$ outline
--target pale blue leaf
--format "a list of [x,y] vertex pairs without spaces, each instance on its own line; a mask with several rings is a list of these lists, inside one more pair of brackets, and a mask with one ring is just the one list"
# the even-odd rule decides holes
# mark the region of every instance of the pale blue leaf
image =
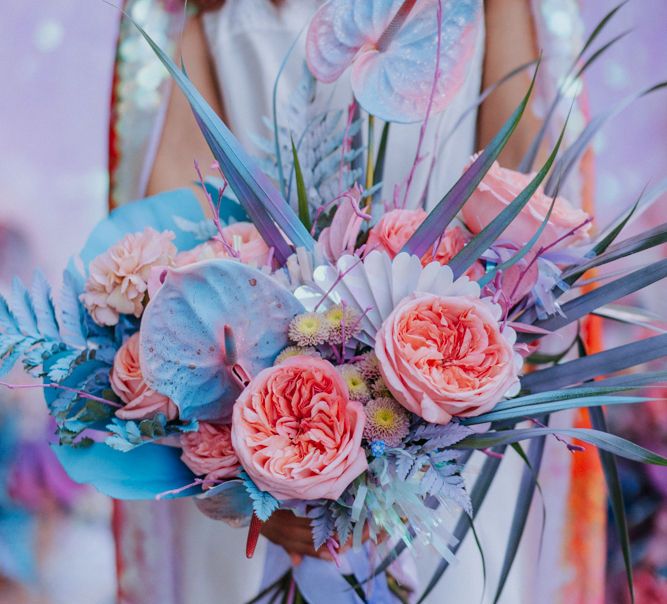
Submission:
[[269,493],[259,489],[245,472],[241,472],[240,477],[243,482],[244,487],[251,500],[254,513],[261,522],[266,522],[269,518],[279,507],[279,501]]
[[40,334],[45,337],[55,340],[59,340],[59,328],[51,295],[51,289],[42,272],[38,271],[35,274],[31,290],[34,309]]
[[20,279],[15,277],[12,283],[12,312],[17,322],[19,329],[23,334],[34,338],[38,338],[40,334],[38,329],[37,320],[30,295]]
[[63,281],[60,294],[60,308],[59,319],[61,336],[63,341],[70,346],[81,348],[85,348],[87,344],[87,336],[85,328],[83,315],[84,311],[81,303],[79,299],[80,290],[77,289],[76,278],[70,270],[66,270],[63,275]]
[[0,296],[0,335],[3,336],[10,334],[17,335],[19,333],[15,318],[12,313],[4,297]]

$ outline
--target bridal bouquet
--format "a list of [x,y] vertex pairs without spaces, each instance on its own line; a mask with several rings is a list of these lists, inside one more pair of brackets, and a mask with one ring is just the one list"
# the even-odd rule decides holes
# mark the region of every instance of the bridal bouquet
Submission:
[[[44,278],[37,276],[31,291],[15,281],[11,307],[0,299],[0,356],[4,373],[20,358],[28,371],[44,380],[47,404],[58,425],[58,457],[71,476],[119,499],[193,497],[204,513],[240,525],[249,524],[248,555],[252,555],[260,527],[279,508],[310,518],[315,548],[328,548],[334,558],[349,543],[367,562],[314,573],[311,559],[267,587],[265,594],[291,589],[313,604],[323,592],[335,602],[407,601],[409,588],[390,567],[402,551],[423,540],[444,558],[429,590],[451,562],[489,488],[505,448],[511,444],[527,460],[521,498],[515,513],[518,544],[536,484],[545,438],[554,436],[575,453],[586,443],[600,448],[612,494],[618,490],[614,456],[666,466],[667,459],[607,432],[601,406],[646,402],[636,390],[666,381],[666,371],[621,372],[666,356],[667,335],[660,335],[588,355],[576,325],[592,313],[627,322],[633,313],[612,303],[667,276],[667,260],[597,283],[589,271],[665,242],[667,226],[617,241],[635,208],[603,226],[557,193],[586,143],[588,130],[557,160],[560,141],[538,173],[524,173],[501,168],[496,161],[526,107],[533,86],[508,122],[431,212],[404,207],[400,190],[389,203],[381,199],[382,152],[353,144],[361,122],[354,110],[343,134],[328,139],[330,173],[306,174],[296,146],[276,124],[274,181],[260,169],[173,62],[144,34],[189,100],[217,161],[215,181],[199,176],[212,215],[206,218],[192,191],[169,192],[116,210],[93,231],[85,247],[66,269],[57,313]],[[413,121],[442,108],[458,81],[480,2],[457,2],[458,11],[443,16],[440,2],[405,2],[358,36],[347,54],[334,52],[345,17],[344,2],[333,1],[318,11],[308,34],[309,68],[315,78],[331,82],[351,64],[354,90],[363,109],[386,121]],[[414,83],[391,95],[374,90],[402,59],[391,39],[417,27],[434,29],[412,49],[424,58]],[[589,407],[595,429],[549,428],[550,413]],[[461,473],[473,450],[489,454],[471,491]],[[570,344],[554,355],[540,349],[541,339],[569,328]],[[461,514],[452,531],[442,524],[442,507]],[[457,45],[450,49],[451,28],[458,28]],[[510,552],[502,573],[506,579],[514,557]],[[374,547],[384,555],[370,565]],[[532,441],[526,454],[518,443]],[[366,53],[368,38],[376,50]]]

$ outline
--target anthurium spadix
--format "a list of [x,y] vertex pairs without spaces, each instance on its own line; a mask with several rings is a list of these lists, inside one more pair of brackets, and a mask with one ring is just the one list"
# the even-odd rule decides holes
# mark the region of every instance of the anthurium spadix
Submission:
[[181,418],[203,420],[229,418],[233,404],[244,385],[244,381],[273,364],[277,355],[288,345],[287,328],[293,317],[305,309],[290,292],[264,273],[232,260],[210,260],[179,269],[169,270],[162,285],[146,308],[141,326],[141,357],[145,381],[155,390],[169,396],[179,408]]
[[[387,121],[410,123],[423,120],[431,97],[437,59],[438,37],[437,0],[330,0],[321,7],[311,22],[307,37],[307,60],[311,72],[319,81],[334,82],[350,67],[353,92],[361,105],[367,112]],[[439,73],[432,109],[433,114],[444,110],[456,96],[466,79],[469,64],[477,43],[482,19],[482,2],[478,0],[441,0],[442,10]]]
[[276,260],[282,264],[292,253],[291,244],[296,247],[303,247],[309,250],[314,247],[314,240],[292,209],[268,177],[246,151],[198,91],[186,75],[137,23],[133,22],[185,95],[191,107],[197,122],[203,134],[231,187],[247,213],[268,245],[273,247]]

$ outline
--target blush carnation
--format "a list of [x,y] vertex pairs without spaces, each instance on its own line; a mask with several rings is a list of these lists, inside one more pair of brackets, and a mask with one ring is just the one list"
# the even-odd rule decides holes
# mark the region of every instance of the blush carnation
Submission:
[[160,233],[151,228],[146,228],[143,232],[130,234],[126,236],[118,243],[92,261],[89,268],[89,274],[81,300],[95,322],[101,325],[116,325],[121,314],[133,315],[138,318],[142,315],[151,270],[155,267],[172,265],[177,252],[172,242],[175,237],[174,233],[167,231]]
[[[480,232],[526,188],[534,176],[502,168],[496,161],[463,207],[462,214],[466,227],[476,234]],[[507,228],[501,237],[518,245],[525,245],[538,230],[546,217],[553,199],[544,193],[543,187],[539,187],[515,220]],[[589,217],[587,213],[575,207],[564,198],[558,197],[547,225],[537,243],[536,247],[549,245],[584,223]],[[589,239],[591,224],[587,224],[557,245],[562,246],[584,243]]]
[[440,297],[430,294],[414,294],[401,301],[387,318],[378,332],[375,349],[386,386],[397,400],[408,410],[433,423],[446,424],[455,416],[476,416],[493,408],[503,397],[517,388],[520,362],[513,349],[515,334],[510,328],[500,329],[500,308],[486,300],[465,296]]
[[204,475],[205,488],[210,488],[222,480],[235,477],[240,469],[239,461],[232,445],[230,425],[216,424],[200,421],[198,431],[182,434],[180,438],[180,444],[182,448],[182,460],[193,473],[200,476]]
[[[367,248],[370,252],[375,249],[386,252],[392,259],[397,255],[427,217],[427,213],[421,209],[396,209],[386,213],[370,231],[367,243]],[[454,227],[446,230],[438,241],[435,253],[431,247],[421,258],[422,265],[425,266],[431,262],[436,261],[442,265],[447,265],[464,247],[468,240],[463,231],[460,227]],[[477,279],[483,275],[482,265],[476,261],[466,274],[472,279]]]
[[264,370],[255,377],[242,393],[234,406],[232,426],[232,441],[242,466],[257,486],[281,500],[296,499],[337,499],[354,479],[367,469],[366,457],[361,445],[365,419],[362,404],[349,400],[344,382],[332,364],[324,360],[308,356],[290,358],[276,366]]
[[151,418],[161,413],[170,421],[178,418],[178,407],[167,397],[150,389],[144,381],[140,363],[140,334],[137,332],[128,339],[119,349],[116,354],[110,376],[110,383],[113,390],[125,405],[116,411],[116,416],[124,420],[138,420]]
[[178,254],[175,263],[178,267],[186,266],[201,261],[220,258],[236,258],[242,263],[256,267],[264,267],[269,261],[270,251],[268,246],[255,226],[249,222],[238,222],[222,228],[222,235],[225,239],[227,245],[216,239],[205,242],[188,251]]

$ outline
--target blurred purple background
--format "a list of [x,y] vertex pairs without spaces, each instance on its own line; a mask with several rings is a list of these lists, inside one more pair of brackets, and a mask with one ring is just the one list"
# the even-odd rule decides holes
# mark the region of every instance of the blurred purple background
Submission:
[[69,255],[80,247],[92,226],[105,213],[107,119],[110,79],[118,17],[118,11],[99,0],[49,0],[49,2],[3,2],[0,24],[0,71],[4,79],[0,97],[0,220],[26,230],[37,263],[54,276],[65,263]]

